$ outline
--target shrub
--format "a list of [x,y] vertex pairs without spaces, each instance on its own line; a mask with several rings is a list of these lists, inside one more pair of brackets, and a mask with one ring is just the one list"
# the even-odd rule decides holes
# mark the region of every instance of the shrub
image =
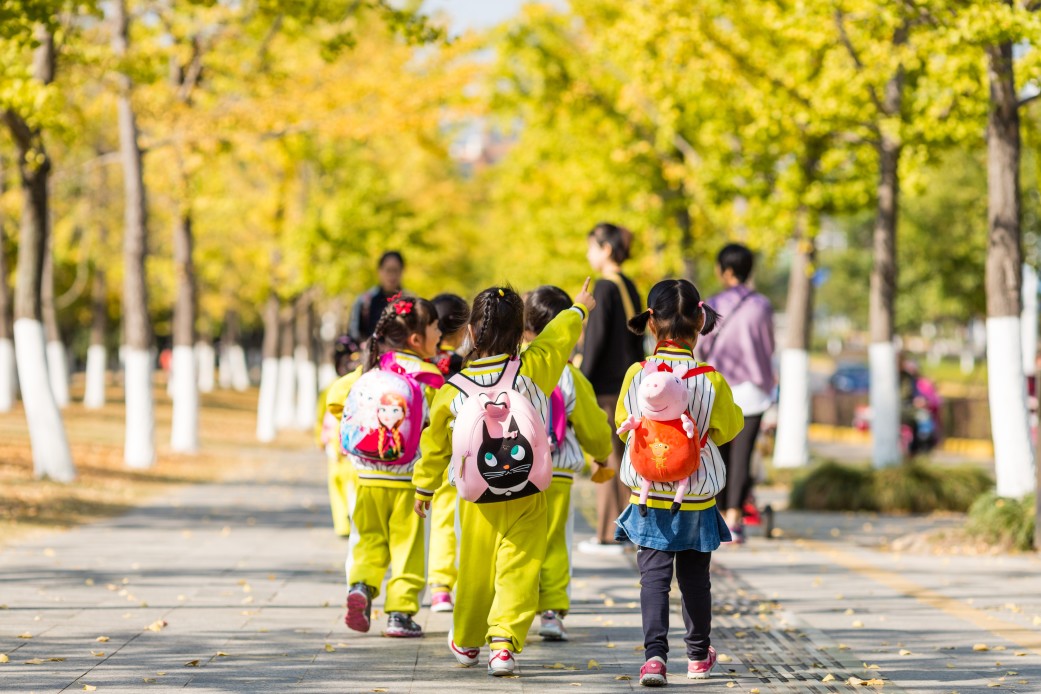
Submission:
[[998,497],[996,492],[991,492],[975,500],[970,509],[965,531],[970,535],[991,544],[1023,551],[1032,550],[1036,525],[1035,497],[1032,493],[1020,500]]
[[809,472],[794,481],[790,497],[790,506],[796,509],[821,511],[830,510],[872,511],[877,509],[872,491],[872,472],[871,467],[844,465],[829,460],[813,467]]

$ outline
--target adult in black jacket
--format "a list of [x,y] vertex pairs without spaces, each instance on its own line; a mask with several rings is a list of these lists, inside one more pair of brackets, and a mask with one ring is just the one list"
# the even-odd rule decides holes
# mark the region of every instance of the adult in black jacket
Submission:
[[[640,294],[632,281],[621,273],[621,265],[629,258],[632,236],[630,230],[608,223],[599,223],[588,235],[587,260],[600,277],[592,290],[597,302],[597,311],[591,313],[585,332],[581,370],[593,386],[599,406],[604,410],[614,432],[613,417],[625,374],[630,366],[644,358],[642,338],[629,331],[627,325],[629,319],[643,310]],[[613,434],[613,453],[607,464],[615,477],[597,487],[597,507],[598,523],[596,539],[579,544],[583,551],[618,551],[614,536],[614,522],[629,502],[630,490],[617,478],[625,445]]]
[[400,252],[392,250],[382,253],[378,263],[378,284],[359,296],[353,306],[347,331],[350,337],[363,344],[372,334],[390,298],[402,291],[402,279],[404,268],[404,258]]

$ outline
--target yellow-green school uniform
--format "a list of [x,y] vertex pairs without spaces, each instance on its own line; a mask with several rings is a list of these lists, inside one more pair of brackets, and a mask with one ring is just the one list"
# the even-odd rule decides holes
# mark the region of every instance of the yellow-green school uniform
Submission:
[[548,542],[546,555],[540,577],[539,612],[550,610],[566,614],[570,607],[571,549],[572,532],[571,493],[575,474],[581,471],[585,463],[584,451],[597,460],[605,460],[612,452],[611,430],[589,381],[576,366],[568,364],[558,382],[565,404],[568,424],[565,437],[553,455],[553,479],[547,495],[548,521]]
[[317,444],[325,451],[327,462],[327,483],[334,530],[340,537],[350,537],[350,521],[356,488],[356,475],[349,459],[341,453],[338,434],[338,427],[332,431],[327,431],[327,417],[335,420],[327,410],[326,398],[329,391],[328,387],[318,395],[318,408],[316,418],[315,436]]
[[455,588],[458,573],[457,560],[456,513],[458,501],[458,494],[454,485],[450,483],[446,470],[443,483],[435,492],[432,499],[430,517],[431,521],[428,555],[428,583],[432,589],[451,590]]
[[[377,596],[388,566],[391,570],[384,608],[386,612],[402,612],[410,615],[419,612],[419,595],[424,585],[425,563],[424,558],[423,521],[413,511],[414,487],[411,480],[414,466],[421,454],[417,450],[416,459],[408,464],[389,465],[349,456],[356,478],[356,496],[351,520],[352,534],[357,533],[357,539],[347,559],[345,567],[348,585],[361,582],[375,589],[373,597]],[[327,411],[339,419],[351,388],[364,372],[360,368],[332,383],[327,396]],[[410,373],[425,371],[440,374],[436,367],[410,352],[394,352],[395,361]],[[427,388],[425,407],[429,406],[434,390]]]
[[[460,648],[474,648],[490,642],[494,651],[505,647],[520,653],[538,606],[539,577],[546,550],[548,528],[546,494],[539,493],[520,498],[480,504],[459,500],[459,573],[456,585],[456,603],[453,615],[453,639]],[[515,389],[527,398],[546,421],[549,393],[553,390],[581,333],[586,310],[578,304],[556,316],[523,354]],[[420,446],[422,454],[413,474],[417,500],[429,501],[441,483],[450,462],[452,430],[456,416],[467,397],[449,383],[438,392],[431,408],[431,425],[424,431]],[[497,382],[511,356],[504,354],[472,361],[461,373],[483,387]]]

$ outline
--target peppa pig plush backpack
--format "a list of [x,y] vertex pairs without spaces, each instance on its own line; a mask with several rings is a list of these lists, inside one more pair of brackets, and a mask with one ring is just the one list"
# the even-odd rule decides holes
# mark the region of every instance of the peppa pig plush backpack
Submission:
[[452,477],[461,499],[477,503],[490,503],[525,497],[546,490],[552,479],[552,466],[549,438],[540,414],[526,397],[515,389],[521,361],[514,357],[507,364],[499,379],[492,385],[482,386],[458,373],[448,381],[467,396],[456,416],[452,436]]
[[644,517],[651,482],[676,483],[677,489],[671,509],[673,513],[678,512],[687,489],[688,478],[698,469],[701,459],[701,450],[707,441],[707,432],[702,436],[688,412],[690,393],[686,384],[686,379],[716,370],[710,366],[701,366],[677,375],[668,364],[647,362],[644,366],[643,377],[637,390],[637,398],[641,419],[631,415],[618,429],[619,435],[627,431],[632,432],[628,440],[629,456],[635,470],[642,478],[639,511]]

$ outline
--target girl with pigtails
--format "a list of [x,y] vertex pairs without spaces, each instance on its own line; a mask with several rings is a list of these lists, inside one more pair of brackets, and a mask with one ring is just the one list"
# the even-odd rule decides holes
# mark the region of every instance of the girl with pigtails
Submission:
[[[630,502],[617,520],[616,540],[635,543],[641,579],[641,605],[646,661],[639,674],[642,686],[666,685],[670,586],[675,572],[682,598],[688,678],[707,678],[717,658],[710,644],[711,600],[709,569],[712,551],[730,538],[728,528],[715,504],[715,497],[726,483],[726,472],[718,447],[734,438],[743,427],[743,417],[724,378],[710,366],[698,362],[692,354],[699,336],[713,331],[721,317],[703,301],[696,287],[685,279],[670,279],[655,284],[648,297],[648,308],[628,321],[630,330],[639,336],[649,332],[656,342],[655,351],[642,362],[633,364],[626,374],[616,408],[615,423],[626,445],[621,464],[620,480],[632,490]],[[656,471],[655,464],[644,465],[641,455],[664,466],[670,451],[647,432],[658,431],[667,418],[676,421],[680,440],[672,439],[672,449],[686,445],[689,436],[693,458],[683,479],[649,478]]]
[[385,607],[389,619],[383,635],[394,637],[420,637],[424,633],[413,617],[419,610],[419,597],[425,582],[424,538],[422,521],[412,512],[414,489],[411,480],[418,454],[419,431],[428,419],[429,403],[444,380],[436,366],[427,361],[435,355],[441,338],[436,309],[428,300],[399,295],[392,297],[383,311],[370,340],[366,364],[335,382],[330,388],[326,400],[328,413],[341,419],[341,444],[357,474],[355,506],[351,511],[351,548],[346,563],[348,587],[346,625],[355,631],[370,631],[372,600],[378,596],[388,567],[392,574],[387,583]]

